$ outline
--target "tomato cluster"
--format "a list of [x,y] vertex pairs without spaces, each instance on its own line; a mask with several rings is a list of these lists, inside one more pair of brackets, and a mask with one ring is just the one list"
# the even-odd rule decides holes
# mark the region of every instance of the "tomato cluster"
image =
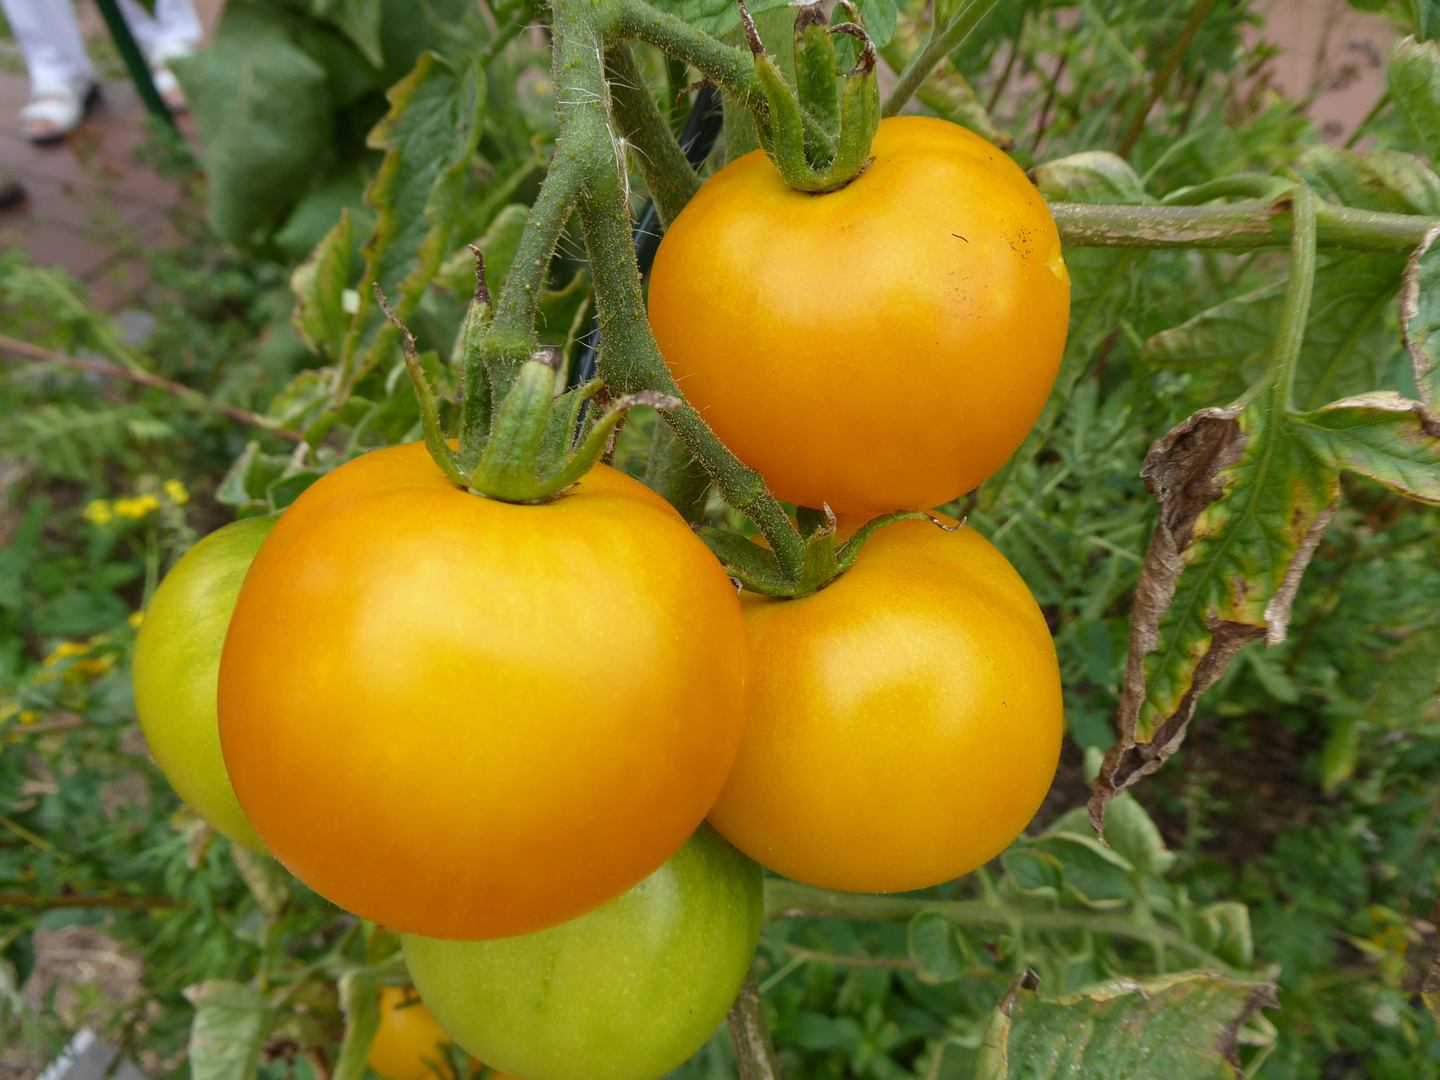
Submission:
[[[135,656],[136,702],[158,764],[194,809],[235,842],[270,852],[302,881],[346,910],[402,932],[405,960],[425,1006],[386,996],[371,1065],[388,1080],[407,1080],[450,1034],[468,1053],[526,1080],[652,1080],[682,1063],[718,1026],[744,978],[759,937],[763,867],[822,888],[884,892],[928,887],[972,870],[1010,844],[1040,805],[1057,760],[1063,717],[1055,652],[1042,614],[1012,566],[982,537],[951,522],[907,520],[875,532],[847,573],[806,598],[740,597],[711,553],[663,498],[603,464],[557,498],[525,506],[480,496],[449,481],[420,442],[365,454],[323,477],[277,519],[246,519],[207,537],[177,564],[151,601]],[[1017,447],[1045,400],[1063,345],[1069,289],[1053,221],[1017,166],[983,141],[943,121],[909,118],[882,123],[870,167],[845,188],[819,197],[788,190],[762,156],[744,157],[715,175],[669,229],[656,260],[649,307],[658,342],[686,392],[743,459],[762,469],[781,496],[837,510],[842,538],[876,512],[942,505],[977,485]]]

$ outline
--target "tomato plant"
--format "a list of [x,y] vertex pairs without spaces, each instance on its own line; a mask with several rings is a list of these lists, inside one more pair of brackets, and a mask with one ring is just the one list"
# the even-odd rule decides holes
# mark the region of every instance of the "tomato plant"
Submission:
[[[1415,33],[1390,52],[1387,93],[1342,147],[1266,86],[1267,50],[1240,33],[1258,9],[1244,0],[808,4],[633,0],[276,5],[234,2],[203,57],[181,65],[204,144],[212,225],[253,252],[311,251],[301,263],[247,264],[255,291],[217,306],[234,325],[201,348],[168,317],[140,344],[77,302],[72,284],[0,253],[0,323],[45,345],[0,344],[26,363],[1,382],[0,477],[30,501],[0,508],[0,801],[0,1023],[67,1038],[81,1018],[49,991],[56,931],[83,920],[144,950],[144,986],[104,1026],[149,1072],[229,1080],[360,1080],[383,1032],[385,989],[416,981],[451,1034],[529,1080],[595,1071],[718,1077],[1009,1078],[1067,1062],[1078,1076],[1427,1077],[1439,1059],[1429,993],[1436,873],[1437,382],[1440,28],[1425,4],[1388,6]],[[239,800],[282,863],[233,844],[178,806],[136,739],[127,694],[132,611],[165,628],[164,566],[225,514],[282,514],[241,591],[216,693],[221,741]],[[661,918],[667,880],[702,911],[721,906],[736,875],[675,879],[705,813],[773,871],[743,905],[690,930]],[[235,287],[235,249],[160,257],[149,302],[178,308]],[[160,463],[192,483],[197,506],[161,500]],[[664,992],[628,992],[682,957]],[[397,936],[370,919],[462,940]],[[142,640],[141,709],[155,695]]]
[[709,818],[723,835],[762,864],[796,881],[853,892],[895,892],[934,886],[969,872],[1002,852],[1030,821],[1051,785],[1063,730],[1059,673],[1049,630],[1029,591],[1001,554],[974,531],[945,532],[926,521],[893,524],[870,538],[853,567],[830,587],[801,601],[749,596],[744,605],[751,646],[746,727],[739,754]]
[[420,443],[370,453],[328,474],[287,510],[262,547],[244,582],[226,640],[219,680],[220,738],[236,795],[269,849],[301,880],[344,907],[396,929],[452,938],[502,937],[555,925],[618,895],[662,864],[704,816],[725,777],[743,726],[744,628],[733,590],[712,558],[663,499],[626,476],[599,465],[561,500],[529,507],[478,497],[451,486]]
[[255,851],[264,848],[237,802],[222,757],[216,699],[222,647],[241,584],[253,558],[276,521],[272,517],[256,517],[239,521],[213,532],[190,549],[169,572],[149,604],[136,642],[133,664],[134,703],[152,755],[181,798],[222,835]]
[[761,873],[758,867],[704,824],[665,865],[630,891],[576,920],[538,933],[487,942],[458,942],[406,936],[404,947],[407,966],[424,1001],[464,1049],[520,1077],[554,1080],[583,1075],[602,1080],[639,1080],[663,1075],[689,1058],[721,1023],[745,977],[758,940],[762,917]]
[[1069,284],[1058,236],[1044,201],[1016,164],[984,139],[949,122],[926,117],[895,117],[880,123],[869,166],[841,190],[818,196],[790,188],[762,152],[755,151],[714,174],[680,213],[659,246],[649,290],[649,319],[667,364],[689,399],[739,458],[764,474],[778,496],[799,504],[855,514],[940,506],[976,488],[1014,452],[1037,419],[1058,370],[1067,327]]

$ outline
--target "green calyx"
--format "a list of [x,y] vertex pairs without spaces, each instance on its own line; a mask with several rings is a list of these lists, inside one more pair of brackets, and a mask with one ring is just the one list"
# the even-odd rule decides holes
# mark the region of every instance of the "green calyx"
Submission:
[[[664,411],[680,406],[678,398],[646,390],[616,400],[582,418],[586,403],[604,396],[603,384],[597,379],[569,391],[557,392],[559,354],[538,351],[521,364],[507,392],[492,408],[490,383],[471,365],[474,385],[466,385],[462,405],[462,417],[489,416],[489,433],[475,449],[453,450],[441,426],[437,399],[420,363],[412,337],[380,296],[382,310],[400,328],[408,372],[415,387],[426,445],[436,463],[452,482],[475,494],[511,503],[531,504],[552,501],[580,479],[600,460],[615,429],[630,407],[645,406]],[[488,318],[488,297],[478,292],[462,332],[462,342],[482,333]],[[477,274],[483,283],[483,266],[477,261]]]
[[753,593],[797,600],[824,588],[852,567],[866,542],[878,530],[900,521],[927,520],[947,531],[957,531],[965,522],[951,526],[923,511],[898,511],[870,519],[844,543],[837,543],[835,514],[826,505],[820,512],[805,507],[797,510],[797,524],[804,541],[803,570],[798,580],[786,576],[773,552],[737,534],[709,527],[696,528],[696,532],[723,564],[728,575]]
[[[743,0],[738,0],[747,43],[752,51],[765,106],[756,115],[756,127],[762,147],[790,187],[816,194],[837,190],[852,181],[868,165],[871,145],[881,118],[881,104],[876,73],[877,53],[853,5],[842,0],[842,7],[850,21],[826,27],[820,3],[800,4],[795,26],[796,88],[792,88],[764,46]],[[837,100],[835,33],[855,36],[862,45],[855,67],[842,78]]]

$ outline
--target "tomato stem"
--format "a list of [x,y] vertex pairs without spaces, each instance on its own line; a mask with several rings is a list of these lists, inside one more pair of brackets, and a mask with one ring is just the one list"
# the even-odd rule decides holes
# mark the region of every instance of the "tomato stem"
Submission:
[[1317,225],[1316,220],[1316,197],[1304,183],[1296,185],[1293,192],[1293,231],[1288,286],[1271,364],[1273,403],[1276,412],[1284,414],[1292,409],[1291,401],[1296,372],[1308,322],[1316,270]]
[[[1127,247],[1157,249],[1182,248],[1244,250],[1287,247],[1294,227],[1288,195],[1276,199],[1248,200],[1207,206],[1139,205],[1057,202],[1049,205],[1065,247]],[[1316,207],[1316,242],[1319,249],[1396,252],[1410,252],[1440,219],[1415,215],[1361,210],[1323,203]]]
[[934,68],[962,45],[985,15],[996,5],[997,0],[962,0],[948,20],[942,23],[938,20],[932,24],[923,44],[911,57],[899,75],[895,86],[885,101],[882,111],[884,117],[894,116],[916,92]]

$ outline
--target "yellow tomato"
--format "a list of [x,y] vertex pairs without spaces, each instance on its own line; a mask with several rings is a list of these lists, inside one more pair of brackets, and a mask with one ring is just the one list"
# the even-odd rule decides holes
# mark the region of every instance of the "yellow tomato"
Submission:
[[446,1062],[447,1049],[452,1041],[440,1026],[412,988],[386,986],[381,989],[379,1005],[380,1021],[366,1064],[384,1080],[436,1080],[454,1075]]
[[490,939],[540,930],[583,914],[629,889],[666,862],[700,824],[723,781],[741,737],[747,642],[735,590],[709,551],[663,498],[623,474],[600,464],[560,499],[541,505],[515,505],[470,494],[448,481],[420,442],[366,454],[322,478],[286,511],[258,553],[242,587],[222,655],[218,692],[221,745],[237,798],[269,850],[301,880],[343,908],[396,930],[452,940]]
[[968,872],[1003,851],[1030,821],[1049,788],[1057,763],[1064,721],[1056,651],[1044,618],[1021,578],[1000,553],[973,529],[947,532],[926,521],[908,521],[886,527],[870,538],[852,569],[824,590],[796,601],[747,595],[743,602],[751,643],[747,725],[735,764],[709,818],[717,830],[754,860],[787,877],[821,887],[858,892],[893,892],[931,886]]
[[841,190],[819,196],[790,189],[759,150],[736,160],[709,180],[671,225],[658,249],[649,286],[649,319],[663,355],[687,397],[740,459],[763,472],[776,495],[804,506],[861,514],[941,505],[976,487],[1009,457],[1032,427],[1056,377],[1067,329],[1070,288],[1056,228],[1044,200],[1016,164],[995,147],[961,127],[935,118],[899,117],[881,122],[869,168]]

